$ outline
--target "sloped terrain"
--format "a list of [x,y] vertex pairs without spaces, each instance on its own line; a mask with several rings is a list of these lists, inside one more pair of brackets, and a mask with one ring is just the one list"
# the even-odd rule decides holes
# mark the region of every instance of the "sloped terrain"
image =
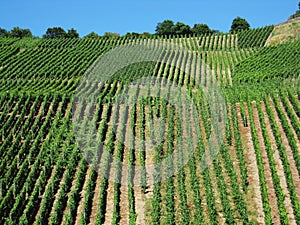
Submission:
[[279,44],[287,42],[295,41],[300,39],[300,18],[297,18],[289,20],[288,21],[281,24],[275,26],[273,31],[270,35],[266,43],[266,46]]
[[[163,41],[180,45],[194,54],[179,51],[174,46],[174,55],[164,55],[165,62],[136,63],[121,69],[107,82],[94,84],[83,83],[80,90],[88,94],[97,91],[97,105],[91,105],[88,100],[74,98],[75,91],[80,81],[98,57],[115,47],[129,42],[142,41],[122,38],[32,40],[0,39],[0,198],[0,224],[300,224],[300,151],[300,83],[297,78],[300,68],[299,41],[268,47],[263,47],[273,27],[269,26],[235,34],[215,35],[195,37],[183,37],[147,40],[149,45]],[[141,78],[152,76],[152,83],[162,88],[166,87],[166,79],[171,85],[184,88],[196,107],[177,107],[165,97],[174,94],[171,88],[156,96],[146,97],[142,93],[151,93],[151,87],[144,84]],[[209,139],[217,130],[213,125],[213,109],[223,111],[226,107],[226,122],[219,118],[217,124],[224,125],[224,137],[221,141],[220,150],[214,157],[208,167],[203,169],[202,157],[208,153]],[[107,152],[99,151],[89,139],[76,140],[73,124],[81,120],[83,132],[93,122],[100,141],[106,146]],[[214,105],[205,94],[205,88],[219,83],[221,92],[226,101],[224,108]],[[121,94],[125,96],[129,89],[136,104],[130,105],[114,100]],[[159,174],[173,170],[177,171],[163,181],[152,183],[159,178]],[[195,150],[184,164],[183,159],[188,148]],[[118,163],[112,163],[109,155],[129,166],[123,167]],[[157,139],[162,141],[149,150],[149,142]],[[167,160],[163,168],[159,163],[171,155],[173,160]],[[147,167],[150,163],[157,165],[152,171]],[[164,122],[159,126],[154,126],[153,121]],[[81,146],[87,146],[89,151],[82,152]]]

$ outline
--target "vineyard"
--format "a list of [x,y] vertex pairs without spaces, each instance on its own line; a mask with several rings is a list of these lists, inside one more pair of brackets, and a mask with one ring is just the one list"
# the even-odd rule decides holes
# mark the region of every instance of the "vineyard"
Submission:
[[[26,39],[0,38],[0,45],[0,192],[0,224],[200,224],[300,224],[300,83],[298,79],[300,72],[300,41],[295,41],[272,46],[264,46],[274,27],[268,26],[239,33],[197,36],[157,37],[147,40],[125,38],[65,39]],[[145,40],[150,46],[162,42],[180,46],[193,54],[174,49],[171,55],[163,55],[164,62],[141,62],[124,67],[105,82],[100,82],[96,85],[79,83],[93,67],[93,63],[99,58],[118,46],[134,44]],[[225,134],[218,153],[207,167],[202,169],[202,157],[206,154],[210,136],[214,133],[212,107],[201,90],[193,91],[199,82],[207,88],[212,83],[219,85],[226,102]],[[119,163],[113,163],[109,155],[101,151],[97,157],[83,154],[73,129],[73,121],[79,120],[87,126],[90,121],[95,125],[97,134],[111,156],[128,165],[126,172]],[[158,97],[143,97],[143,91],[150,93],[151,89],[142,83],[143,76],[150,77],[160,88],[166,80],[172,84],[185,88],[196,107],[177,108],[163,98],[163,93],[158,93]],[[126,88],[133,80],[138,80],[131,92],[136,103],[131,107],[115,100],[117,96],[123,95],[131,88]],[[96,106],[90,105],[87,100],[74,98],[79,89],[83,93],[98,93]],[[153,171],[147,171],[147,164],[158,164],[165,160],[170,176],[162,181],[158,179],[164,168],[156,166]],[[162,140],[152,151],[146,151],[147,138],[155,141],[158,137]],[[161,130],[155,130],[151,122],[155,117],[165,122]],[[195,150],[185,164],[182,159],[187,147]],[[173,160],[167,160],[174,150],[178,149]],[[184,142],[184,137],[193,137],[191,141]],[[195,125],[198,120],[200,125],[199,133]],[[167,90],[165,95],[172,95],[171,90]],[[139,166],[140,170],[138,174],[134,166]],[[103,162],[100,168],[99,161]]]

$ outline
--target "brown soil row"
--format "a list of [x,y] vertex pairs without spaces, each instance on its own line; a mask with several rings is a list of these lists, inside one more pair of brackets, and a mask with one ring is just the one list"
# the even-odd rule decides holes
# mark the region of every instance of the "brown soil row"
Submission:
[[[286,197],[284,201],[284,202],[288,216],[289,219],[291,224],[295,224],[295,220],[291,202],[290,195],[288,190],[287,183],[285,177],[284,170],[282,162],[280,158],[279,151],[276,144],[276,140],[274,136],[266,110],[265,104],[263,101],[261,104],[262,109],[264,112],[265,122],[268,133],[269,138],[271,143],[274,154],[273,156],[275,160],[277,171],[277,173],[280,179],[280,185],[282,189],[282,190]],[[283,143],[286,147],[286,151],[289,156],[288,151],[291,151],[290,147],[286,138],[287,137],[284,138],[285,133],[283,132],[283,128],[277,123],[279,123],[279,119],[277,113],[275,112],[275,108],[273,108],[274,116],[280,131]],[[271,102],[268,102],[272,105],[270,106],[273,107]]]
[[[264,219],[263,206],[261,196],[258,167],[257,164],[255,150],[253,144],[251,132],[250,127],[245,127],[244,128],[240,110],[240,105],[236,104],[237,115],[240,133],[241,135],[242,143],[244,150],[246,165],[247,169],[247,173],[249,184],[249,190],[245,198],[251,200],[247,202],[247,208],[250,215],[250,219],[257,220],[258,224],[264,224]],[[249,116],[248,111],[249,110],[245,109],[248,122],[249,120]],[[257,118],[254,118],[254,119],[257,124]]]

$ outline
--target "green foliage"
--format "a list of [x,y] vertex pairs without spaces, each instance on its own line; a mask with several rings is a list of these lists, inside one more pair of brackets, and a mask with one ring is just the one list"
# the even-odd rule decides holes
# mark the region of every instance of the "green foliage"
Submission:
[[139,33],[135,32],[127,32],[124,36],[124,37],[129,38],[137,38],[141,35]]
[[72,28],[66,32],[63,28],[59,27],[55,27],[51,28],[48,28],[46,32],[43,36],[43,38],[47,39],[60,38],[79,38],[79,33],[73,28]]
[[171,20],[166,20],[157,24],[156,30],[155,30],[157,35],[163,35],[167,36],[174,35],[192,35],[190,34],[199,35],[210,34],[217,33],[217,31],[213,30],[211,30],[207,24],[195,24],[192,29],[189,25],[188,25],[182,22],[177,22],[175,25],[174,22]]
[[[14,41],[14,47],[21,48],[23,49],[18,54],[10,55],[8,51],[3,56],[4,60],[9,56],[11,60],[0,61],[2,68],[0,71],[0,77],[7,77],[9,80],[17,77],[22,77],[26,79],[41,77],[45,78],[56,77],[60,79],[73,78],[83,75],[90,65],[104,52],[110,49],[109,42],[104,41],[101,39],[95,41],[91,39],[67,38],[69,39],[61,38],[50,38],[48,39],[23,39],[18,41]],[[113,46],[117,44],[117,42],[110,42],[110,45]],[[75,85],[74,83],[68,82],[71,86]],[[26,70],[26,73],[21,72]],[[55,82],[55,79],[50,83]]]
[[48,28],[46,32],[43,36],[43,38],[65,38],[67,33],[66,32],[63,28],[59,27],[55,27],[51,28]]
[[30,30],[28,29],[24,29],[17,27],[15,27],[11,30],[10,35],[11,36],[17,38],[32,37],[32,34]]
[[105,32],[104,35],[104,37],[111,38],[116,38],[120,37],[120,34],[115,32]]
[[187,35],[192,33],[191,30],[190,26],[185,24],[181,22],[178,22],[174,25],[173,32],[175,35]]
[[73,28],[72,28],[69,30],[68,31],[66,34],[66,38],[79,38],[79,33]]
[[84,38],[88,38],[95,39],[101,37],[99,35],[94,32],[92,32],[90,33],[85,36],[84,37]]
[[237,34],[238,38],[238,47],[241,48],[247,48],[262,47],[265,45],[268,38],[272,32],[274,28],[273,24],[272,26],[268,26],[261,28],[251,29],[240,32]]
[[[196,83],[196,78],[167,63],[148,62],[136,63],[119,70],[107,83],[100,83],[94,86],[90,83],[85,83],[82,90],[89,94],[93,90],[99,91],[97,107],[91,107],[84,103],[82,108],[72,112],[72,103],[76,110],[79,104],[71,98],[79,81],[97,58],[113,47],[144,37],[154,37],[149,34],[130,33],[124,37],[103,38],[93,32],[84,38],[52,38],[40,39],[26,38],[20,39],[0,38],[0,80],[1,84],[0,103],[0,138],[1,142],[0,149],[0,224],[75,224],[104,224],[109,216],[113,224],[122,223],[125,215],[130,224],[136,224],[139,217],[139,191],[152,192],[147,202],[146,219],[140,223],[159,224],[217,224],[221,221],[230,224],[251,224],[252,200],[248,200],[253,188],[249,178],[249,165],[257,165],[257,177],[262,205],[263,222],[270,225],[273,221],[271,207],[277,207],[281,224],[288,224],[290,215],[286,213],[292,211],[298,224],[300,216],[294,176],[300,171],[299,154],[297,142],[300,136],[299,120],[300,110],[299,96],[300,90],[299,82],[290,78],[284,79],[280,74],[288,76],[293,69],[299,74],[299,57],[300,41],[272,47],[262,47],[273,27],[266,27],[232,34],[174,38],[170,40],[192,49],[203,63],[192,68],[192,63],[199,59],[178,51],[167,60],[177,65],[183,65],[190,71],[201,70],[201,81],[205,88],[211,84],[211,76],[216,76],[222,85],[222,78],[229,79],[235,64],[234,81],[249,80],[261,81],[266,78],[280,76],[267,82],[234,84],[223,87],[227,102],[226,136],[218,156],[207,169],[200,170],[202,157],[207,151],[208,138],[214,131],[211,125],[210,105],[203,91],[190,91]],[[126,109],[127,113],[120,109],[125,106],[120,102],[111,105],[116,96],[121,96],[125,86],[145,76],[152,76],[154,84],[160,85],[160,77],[188,89],[197,110],[175,106],[163,98],[151,97],[138,99],[141,89],[132,89],[134,106]],[[78,148],[72,130],[72,113],[87,124],[91,122],[96,124],[99,137],[113,157],[128,165],[127,187],[120,185],[123,173],[120,162],[112,164],[109,154],[101,154],[101,168],[97,167],[97,157],[91,149],[93,166],[88,165]],[[145,151],[145,139],[153,137],[156,132],[164,135],[162,143],[155,147],[152,152]],[[202,126],[196,141],[181,142],[181,134],[195,135],[194,120],[200,118]],[[149,185],[149,175],[158,180],[163,169],[173,175],[164,181]],[[155,131],[149,122],[155,115],[163,120],[166,126]],[[194,153],[184,167],[182,159],[186,148],[194,148]],[[167,159],[164,169],[156,164],[152,171],[146,171],[149,158],[153,164]],[[270,203],[269,182],[272,182],[277,205]],[[140,179],[134,181],[136,164],[142,169]],[[187,28],[184,23],[176,23],[178,34]],[[113,182],[95,171],[105,174],[114,173]],[[283,172],[287,186],[283,187],[278,171]],[[279,153],[280,167],[274,154],[275,149]],[[173,161],[165,156],[170,156],[178,148]],[[121,211],[122,203],[127,204],[127,212]],[[272,144],[268,128],[276,139]],[[187,129],[182,126],[182,121],[189,121]],[[288,138],[287,142],[282,141],[282,131]],[[249,135],[251,143],[245,142],[245,135]],[[112,204],[111,211],[107,212],[108,204]],[[292,172],[291,162],[297,167]],[[248,144],[253,145],[253,149],[247,148]],[[286,200],[290,200],[291,205],[286,205]],[[136,146],[143,150],[136,152]],[[266,124],[267,116],[271,124]],[[136,136],[144,141],[136,141]],[[266,77],[256,76],[263,73]],[[267,180],[266,173],[272,178]],[[287,189],[289,196],[282,190]],[[197,28],[209,28],[201,25]],[[278,92],[278,86],[284,86]],[[140,188],[135,187],[137,181]]]
[[232,33],[239,32],[241,31],[250,29],[250,25],[249,24],[244,18],[238,17],[234,19],[232,23],[230,32]]
[[174,33],[174,22],[171,20],[165,20],[162,22],[158,23],[157,27],[156,25],[156,29],[155,31],[157,35],[168,35],[166,36],[173,35]]
[[9,38],[7,37],[18,38],[31,38],[33,37],[31,32],[30,29],[23,29],[19,27],[15,27],[10,31],[8,31],[2,28],[0,28],[0,37],[4,37]]
[[272,78],[278,77],[285,78],[293,76],[299,76],[300,72],[300,41],[296,41],[291,43],[286,43],[274,46],[265,47],[261,49],[255,54],[239,63],[235,67],[233,77],[233,82],[257,82]]
[[210,29],[208,25],[206,24],[195,24],[193,28],[192,29],[192,33],[197,35],[212,34],[214,33],[214,31]]
[[289,19],[293,19],[298,18],[300,17],[300,10],[297,10],[296,13],[290,16]]
[[139,33],[135,32],[128,32],[122,37],[131,39],[142,38],[151,38],[153,35],[148,32]]
[[33,48],[37,46],[38,46],[39,43],[41,43],[42,39],[38,38],[23,38],[19,40],[15,42],[14,42],[13,46],[19,48]]
[[288,18],[290,19],[292,19],[299,18],[300,16],[300,2],[298,3],[298,7],[299,9],[295,12],[296,13],[292,15]]
[[6,30],[2,28],[0,28],[0,37],[9,37],[10,35],[10,33]]
[[142,32],[144,33],[140,34],[140,37],[145,38],[149,38],[153,35],[151,33],[147,32]]

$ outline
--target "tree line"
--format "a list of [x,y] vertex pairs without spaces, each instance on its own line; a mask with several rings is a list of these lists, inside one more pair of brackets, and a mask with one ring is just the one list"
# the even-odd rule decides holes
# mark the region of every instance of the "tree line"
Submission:
[[[66,32],[63,28],[59,27],[55,27],[51,28],[48,28],[46,32],[43,36],[43,38],[79,38],[79,33],[73,28],[72,28]],[[18,38],[33,37],[32,32],[31,33],[30,29],[24,29],[19,27],[15,27],[10,31],[8,31],[2,28],[0,28],[0,37],[7,37]]]
[[[148,32],[139,33],[135,32],[128,32],[123,36],[131,38],[142,37],[150,37],[154,35],[163,36],[189,35],[195,35],[216,34],[220,32],[217,30],[210,29],[207,24],[196,24],[192,27],[182,22],[177,22],[175,23],[171,20],[166,20],[158,23],[155,30],[155,35]],[[43,36],[43,38],[79,38],[79,33],[73,28],[67,31],[60,27],[54,27],[52,28],[48,28],[46,32]],[[14,27],[10,32],[0,27],[0,37],[12,37],[16,38],[33,37],[32,32],[28,29],[23,29],[19,27]],[[230,33],[234,33],[250,29],[250,26],[246,19],[240,17],[236,17],[233,21],[231,26]],[[105,32],[103,36],[106,37],[120,37],[120,33],[110,32]],[[298,4],[299,9],[295,13],[288,18],[290,19],[300,17],[300,1]],[[94,32],[92,32],[87,35],[83,38],[97,38],[101,36]]]
[[23,29],[19,27],[15,27],[10,31],[8,31],[2,28],[0,28],[0,37],[11,37],[20,38],[27,37],[31,37],[33,36],[30,30],[31,29]]
[[[124,35],[125,37],[134,38],[139,37],[143,37],[147,38],[153,36],[165,36],[188,35],[195,35],[216,34],[221,33],[217,30],[213,30],[206,24],[196,24],[192,27],[182,22],[177,22],[175,23],[171,20],[166,20],[158,23],[155,30],[155,35],[148,32],[139,33],[135,32],[129,32]],[[42,37],[46,39],[50,38],[79,38],[79,33],[73,27],[67,31],[60,27],[53,27],[47,29],[45,34]],[[12,37],[16,38],[33,37],[32,32],[28,29],[23,29],[19,27],[14,27],[10,32],[0,27],[0,37]],[[231,33],[238,32],[244,30],[251,29],[249,24],[244,18],[238,17],[233,20],[232,25],[230,31]],[[120,33],[110,32],[105,32],[103,36],[112,38],[115,37],[120,37]],[[97,38],[101,36],[94,32],[92,32],[87,35],[83,38]]]

